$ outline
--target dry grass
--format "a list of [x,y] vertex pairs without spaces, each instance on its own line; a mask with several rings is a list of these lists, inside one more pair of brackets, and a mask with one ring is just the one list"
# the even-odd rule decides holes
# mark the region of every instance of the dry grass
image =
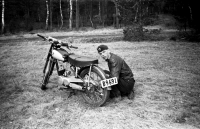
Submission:
[[[125,98],[118,103],[114,103],[111,99],[104,107],[93,108],[84,103],[79,93],[67,99],[69,92],[64,90],[58,90],[57,85],[57,80],[54,73],[48,86],[50,89],[45,92],[40,90],[40,84],[45,57],[49,46],[46,42],[41,41],[37,41],[15,42],[2,44],[0,48],[0,97],[0,125],[1,129],[63,129],[138,129],[191,129],[200,128],[200,92],[199,88],[200,82],[200,44],[185,42],[173,42],[169,41],[157,42],[126,42],[122,41],[106,43],[113,52],[123,57],[130,66],[135,76],[136,81],[135,90],[136,92],[135,99],[131,101]],[[79,42],[74,44],[80,48],[76,53],[99,58],[96,52],[96,47],[101,43],[83,43]],[[100,66],[107,69],[106,63],[100,60]]]

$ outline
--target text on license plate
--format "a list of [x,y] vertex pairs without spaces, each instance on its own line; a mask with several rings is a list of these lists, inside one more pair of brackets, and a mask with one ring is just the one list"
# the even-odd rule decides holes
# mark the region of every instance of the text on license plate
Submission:
[[106,79],[101,81],[101,85],[103,88],[107,87],[118,84],[117,77],[113,77],[113,78]]

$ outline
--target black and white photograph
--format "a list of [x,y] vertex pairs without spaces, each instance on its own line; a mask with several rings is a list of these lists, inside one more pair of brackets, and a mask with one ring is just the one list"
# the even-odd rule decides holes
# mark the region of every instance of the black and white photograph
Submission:
[[200,129],[200,25],[199,2],[192,0],[0,0],[0,106],[0,129]]

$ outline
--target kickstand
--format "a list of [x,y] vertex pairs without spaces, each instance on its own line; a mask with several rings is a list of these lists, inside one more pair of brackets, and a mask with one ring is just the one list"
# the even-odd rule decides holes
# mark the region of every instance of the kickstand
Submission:
[[69,93],[68,97],[69,99],[72,95],[76,95],[76,93],[74,89],[72,89]]
[[64,90],[64,89],[68,91],[69,93],[68,97],[66,98],[70,98],[72,95],[76,95],[76,91],[73,89],[67,88],[69,87],[62,86],[58,86],[59,91],[60,90]]

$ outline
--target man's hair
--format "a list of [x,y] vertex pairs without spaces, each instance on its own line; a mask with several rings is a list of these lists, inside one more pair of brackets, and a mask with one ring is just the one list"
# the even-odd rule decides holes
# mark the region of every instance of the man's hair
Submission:
[[98,53],[99,53],[105,50],[108,50],[108,46],[104,45],[101,45],[97,47],[97,49]]

